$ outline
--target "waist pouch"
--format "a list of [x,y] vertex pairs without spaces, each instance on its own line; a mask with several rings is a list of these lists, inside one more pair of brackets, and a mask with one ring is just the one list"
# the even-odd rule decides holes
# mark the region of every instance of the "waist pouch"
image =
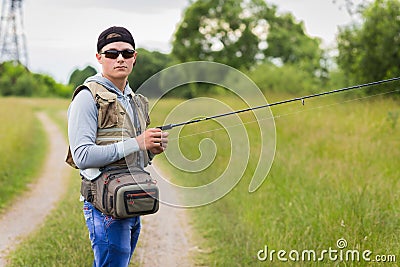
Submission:
[[82,177],[81,192],[82,196],[88,201],[92,203],[92,205],[103,213],[118,219],[128,218],[143,215],[152,214],[157,212],[159,208],[159,190],[155,180],[146,172],[141,171],[133,172],[117,170],[118,171],[109,171],[102,173],[97,179],[91,180]]

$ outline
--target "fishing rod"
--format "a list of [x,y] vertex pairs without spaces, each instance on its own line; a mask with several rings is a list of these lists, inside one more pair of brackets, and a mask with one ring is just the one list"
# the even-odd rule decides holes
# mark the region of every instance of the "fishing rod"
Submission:
[[313,98],[336,93],[341,92],[352,90],[359,89],[370,86],[377,85],[389,82],[400,80],[400,77],[393,78],[372,82],[343,88],[314,94],[294,98],[280,101],[269,104],[262,105],[225,113],[220,114],[202,118],[179,123],[165,125],[157,127],[162,130],[168,130],[173,128],[190,124],[202,122],[208,120],[222,117],[231,115],[245,112],[258,109],[270,107],[297,101],[301,101],[304,106],[304,99]]

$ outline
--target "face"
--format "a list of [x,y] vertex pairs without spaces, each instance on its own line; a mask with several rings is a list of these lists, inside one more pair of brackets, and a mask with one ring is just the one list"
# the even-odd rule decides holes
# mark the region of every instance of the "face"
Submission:
[[119,80],[126,80],[128,76],[131,72],[133,68],[134,64],[136,60],[137,53],[135,50],[133,58],[124,58],[120,53],[116,59],[108,58],[103,54],[104,51],[111,50],[123,51],[124,50],[133,50],[133,46],[131,44],[123,42],[116,42],[105,45],[101,50],[100,53],[95,54],[98,61],[102,66],[102,72],[104,76],[113,82]]

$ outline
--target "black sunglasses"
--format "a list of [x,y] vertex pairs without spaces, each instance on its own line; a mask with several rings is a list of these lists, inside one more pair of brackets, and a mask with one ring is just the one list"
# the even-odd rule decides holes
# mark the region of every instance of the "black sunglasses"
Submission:
[[106,58],[114,59],[118,58],[119,54],[121,54],[123,58],[128,59],[128,58],[132,58],[134,56],[135,50],[125,49],[127,50],[118,51],[120,50],[107,50],[99,54],[104,54]]

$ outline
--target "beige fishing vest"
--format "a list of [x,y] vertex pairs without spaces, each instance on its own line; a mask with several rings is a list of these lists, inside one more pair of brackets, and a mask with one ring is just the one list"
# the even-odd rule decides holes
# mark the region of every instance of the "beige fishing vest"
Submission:
[[[80,86],[74,91],[72,99],[83,89],[88,88],[92,94],[98,109],[98,126],[96,140],[96,145],[106,145],[126,140],[137,136],[137,131],[125,109],[117,99],[117,95],[109,91],[103,86],[94,82],[89,82]],[[133,102],[133,112],[137,112],[137,117],[140,123],[141,132],[143,132],[150,123],[150,120],[148,114],[148,102],[147,98],[139,94],[132,93],[131,95]],[[106,166],[112,166],[125,167],[129,164],[129,167],[138,167],[140,160],[143,160],[144,166],[148,166],[149,160],[147,151],[143,151],[139,152],[136,152],[118,161]],[[73,161],[71,152],[69,147],[66,163],[75,168],[78,168]]]

